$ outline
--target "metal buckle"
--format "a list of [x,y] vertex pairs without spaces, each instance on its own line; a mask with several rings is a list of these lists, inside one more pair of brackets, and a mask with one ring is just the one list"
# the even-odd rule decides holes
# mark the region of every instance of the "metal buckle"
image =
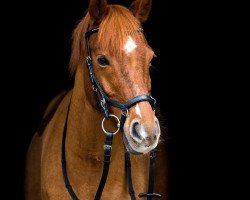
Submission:
[[97,92],[97,88],[93,85],[92,86],[92,90],[95,92]]
[[[87,56],[86,59],[87,65],[90,66],[92,61],[91,57],[89,56]],[[92,72],[91,71],[91,73],[92,73]]]
[[112,146],[110,145],[104,145],[104,149],[112,149]]
[[103,97],[100,101],[100,105],[104,113],[105,118],[109,118],[109,113],[105,98]]
[[125,117],[127,117],[128,113],[128,109],[126,108],[121,110],[121,114]]
[[102,121],[102,124],[101,124],[103,132],[106,134],[109,132],[110,134],[110,131],[106,131],[104,127],[104,124],[105,120],[110,118],[111,117],[115,118],[117,121],[117,130],[111,134],[113,134],[113,135],[117,134],[120,129],[120,121],[118,117],[112,114],[108,114],[110,115],[108,116],[109,118],[105,118],[105,116]]
[[106,104],[106,101],[104,97],[102,100],[101,98],[101,104],[104,105]]

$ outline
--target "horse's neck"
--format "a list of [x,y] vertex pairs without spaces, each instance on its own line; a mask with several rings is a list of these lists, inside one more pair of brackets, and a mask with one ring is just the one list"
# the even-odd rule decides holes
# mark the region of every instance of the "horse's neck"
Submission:
[[85,86],[86,84],[84,80],[85,76],[83,67],[79,66],[77,72],[76,71],[75,83],[72,96],[71,101],[68,125],[67,138],[68,152],[73,152],[75,156],[84,156],[83,153],[87,151],[91,148],[99,147],[99,141],[96,139],[100,138],[101,134],[100,124],[97,123],[101,120],[101,114],[96,111],[91,105],[89,98],[91,99],[93,97],[91,93],[87,94]]
[[[103,154],[103,148],[105,136],[101,128],[101,122],[103,118],[103,114],[101,112],[94,108],[93,103],[94,102],[98,101],[92,90],[90,86],[86,88],[86,84],[90,84],[86,72],[83,67],[78,67],[75,79],[75,83],[72,96],[70,110],[69,118],[69,122],[66,141],[66,151],[72,160],[74,162],[78,163],[82,160],[84,162],[90,157],[96,156],[96,160],[102,160]],[[121,135],[115,137],[115,142],[113,145],[113,150],[114,148],[118,151],[123,151],[122,143],[122,139]],[[112,126],[114,125],[106,123],[108,127]]]
[[[100,179],[103,167],[104,145],[105,135],[101,128],[101,122],[103,118],[103,114],[93,107],[93,102],[98,101],[92,91],[85,88],[83,79],[89,77],[84,75],[84,71],[81,67],[77,72],[71,101],[67,133],[66,142],[67,173],[70,181],[74,188],[77,187],[81,194],[85,194],[87,189],[92,196],[95,191]],[[119,181],[119,183],[125,183],[125,181],[124,148],[122,134],[119,133],[114,136],[113,140],[111,162],[109,175],[113,178],[111,182],[115,184]],[[138,161],[131,157],[132,167],[132,171],[137,171],[137,179],[141,182],[145,180],[145,175],[148,174],[147,169],[144,167],[148,165],[148,159],[144,160],[144,162]],[[108,130],[115,130],[115,125],[111,123],[109,119],[105,125]],[[124,193],[125,186],[119,186]],[[142,184],[136,187],[142,188]],[[146,189],[146,181],[144,186]]]

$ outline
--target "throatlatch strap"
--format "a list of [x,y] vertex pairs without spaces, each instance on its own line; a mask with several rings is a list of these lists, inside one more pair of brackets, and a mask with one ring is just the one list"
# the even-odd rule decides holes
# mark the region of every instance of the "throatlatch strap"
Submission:
[[130,195],[131,199],[132,200],[136,200],[135,193],[133,187],[131,172],[131,167],[130,156],[128,152],[125,152],[125,164],[127,176],[128,186],[128,191]]
[[106,135],[106,139],[104,147],[104,164],[102,176],[100,181],[98,189],[95,196],[94,200],[100,200],[102,194],[107,178],[109,170],[110,160],[111,155],[112,145],[113,134],[109,132],[107,132]]

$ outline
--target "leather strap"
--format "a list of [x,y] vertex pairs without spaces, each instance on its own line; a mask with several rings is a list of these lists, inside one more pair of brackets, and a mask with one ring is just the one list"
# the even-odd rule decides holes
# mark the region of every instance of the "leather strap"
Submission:
[[110,162],[111,152],[112,148],[112,144],[113,134],[109,132],[107,132],[106,135],[106,139],[104,147],[104,164],[102,176],[96,193],[94,200],[100,200],[102,194],[107,178],[109,170]]
[[131,172],[131,165],[130,156],[128,152],[125,152],[125,164],[127,176],[128,186],[128,191],[130,195],[131,199],[132,200],[136,200],[135,193],[133,187]]
[[148,192],[141,193],[139,194],[139,198],[142,198],[147,197],[147,200],[152,200],[152,198],[157,197],[155,198],[160,198],[161,196],[160,194],[152,192],[154,191],[154,177],[155,163],[156,155],[156,151],[155,149],[150,152],[150,162],[149,179],[148,188]]
[[67,128],[69,112],[70,107],[70,103],[69,102],[67,113],[65,122],[64,127],[62,141],[61,159],[62,167],[63,177],[65,185],[66,189],[67,187],[68,192],[73,200],[79,200],[76,195],[72,187],[68,178],[67,171],[66,161],[65,148],[66,138]]

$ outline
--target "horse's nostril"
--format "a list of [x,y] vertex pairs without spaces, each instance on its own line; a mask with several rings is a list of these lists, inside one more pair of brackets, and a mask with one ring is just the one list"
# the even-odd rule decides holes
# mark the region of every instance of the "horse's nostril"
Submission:
[[139,124],[140,123],[136,122],[132,125],[132,134],[134,137],[139,139],[142,140],[142,139],[138,132],[139,132]]

